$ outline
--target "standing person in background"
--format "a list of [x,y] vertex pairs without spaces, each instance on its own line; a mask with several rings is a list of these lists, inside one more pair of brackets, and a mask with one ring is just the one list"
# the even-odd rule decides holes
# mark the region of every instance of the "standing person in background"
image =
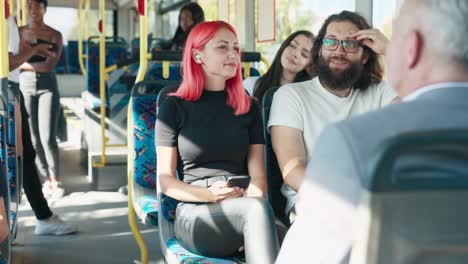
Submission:
[[45,196],[56,199],[64,196],[64,190],[59,179],[59,166],[58,162],[59,152],[56,136],[60,109],[60,98],[54,69],[59,59],[63,46],[61,33],[54,29],[44,23],[44,16],[47,6],[47,0],[29,0],[27,5],[30,18],[29,25],[19,28],[21,38],[34,44],[45,43],[49,45],[49,55],[43,54],[33,56],[20,67],[21,71],[20,78],[20,88],[24,95],[26,108],[30,116],[29,123],[31,131],[31,138],[36,154],[36,165],[40,174],[44,177],[43,191]]
[[[41,190],[41,185],[36,166],[34,166],[36,155],[31,140],[31,136],[28,121],[29,116],[25,107],[23,93],[19,91],[20,96],[21,120],[20,125],[16,126],[22,128],[21,138],[23,145],[23,151],[22,156],[24,164],[23,171],[23,185],[24,191],[32,209],[38,221],[34,233],[37,235],[62,235],[74,233],[77,231],[76,227],[65,222],[57,215],[52,213]],[[52,57],[57,56],[50,50],[50,44],[38,44],[33,46],[20,38],[19,32],[13,17],[8,17],[8,34],[9,64],[9,89],[14,89],[19,90],[20,73],[19,68],[24,62],[30,59],[33,55],[48,56]]]
[[314,77],[313,65],[311,52],[315,38],[311,32],[306,30],[300,30],[291,34],[281,45],[273,61],[271,66],[266,73],[262,76],[251,77],[247,78],[243,81],[244,87],[249,93],[251,95],[261,100],[263,96],[270,88],[285,85],[285,84],[299,82],[309,80]]
[[[184,247],[194,253],[210,257],[230,257],[238,253],[241,248],[245,248],[246,262],[256,264],[270,264],[274,262],[279,248],[274,219],[270,205],[266,200],[266,182],[263,153],[264,143],[260,110],[255,101],[247,95],[242,85],[240,61],[240,50],[236,32],[232,26],[222,21],[203,22],[195,27],[188,37],[183,59],[184,71],[183,82],[177,91],[166,98],[158,109],[158,115],[156,123],[157,174],[161,187],[161,192],[181,202],[177,205],[174,226],[175,236]],[[227,179],[231,176],[242,176],[246,179],[250,177],[250,186],[241,188],[227,185]],[[176,175],[176,167],[181,167],[183,180],[179,180]]]
[[178,22],[178,26],[174,35],[169,44],[162,49],[167,49],[175,51],[182,51],[184,48],[186,40],[192,28],[201,22],[205,21],[204,12],[200,5],[194,2],[191,2],[182,7],[179,14]]

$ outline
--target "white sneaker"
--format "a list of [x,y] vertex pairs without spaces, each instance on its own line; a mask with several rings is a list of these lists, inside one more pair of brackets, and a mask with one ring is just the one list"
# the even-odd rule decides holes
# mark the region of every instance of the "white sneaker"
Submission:
[[50,198],[55,200],[56,199],[62,198],[64,196],[65,190],[62,188],[58,186],[57,186],[53,188],[52,187],[52,191],[50,195]]
[[45,198],[47,199],[51,197],[53,189],[52,188],[52,183],[49,181],[45,181],[42,187],[42,191]]
[[42,191],[44,195],[45,198],[49,200],[49,199],[56,200],[61,198],[64,196],[65,192],[64,188],[61,188],[61,182],[56,181],[50,182],[52,181],[46,181],[43,185]]
[[77,232],[77,228],[73,225],[69,224],[65,222],[58,216],[54,214],[55,215],[53,215],[47,219],[43,220],[38,220],[35,229],[34,234],[37,235],[65,235]]

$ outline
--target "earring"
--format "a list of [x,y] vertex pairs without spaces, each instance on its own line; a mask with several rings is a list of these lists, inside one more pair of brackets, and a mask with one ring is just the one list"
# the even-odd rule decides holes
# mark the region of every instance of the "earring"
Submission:
[[196,53],[198,54],[195,54],[195,59],[198,64],[201,64],[201,58],[200,54]]

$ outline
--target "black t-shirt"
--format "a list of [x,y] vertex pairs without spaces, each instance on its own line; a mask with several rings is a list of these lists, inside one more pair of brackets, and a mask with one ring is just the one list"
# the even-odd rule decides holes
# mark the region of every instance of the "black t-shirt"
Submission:
[[232,107],[227,104],[227,91],[204,91],[199,100],[192,102],[186,101],[178,97],[168,96],[159,108],[156,124],[156,146],[178,147],[179,156],[178,165],[182,170],[185,183],[190,183],[196,180],[223,175],[248,175],[248,170],[246,164],[249,144],[264,144],[262,120],[258,105],[253,99],[250,111],[244,115],[236,116]]

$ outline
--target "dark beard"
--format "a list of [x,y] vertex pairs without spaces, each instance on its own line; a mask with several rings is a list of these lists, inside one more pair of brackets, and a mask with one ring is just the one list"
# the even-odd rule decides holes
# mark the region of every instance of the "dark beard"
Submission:
[[316,71],[318,76],[321,83],[329,89],[334,90],[342,90],[352,88],[361,76],[363,68],[362,64],[354,62],[349,62],[351,63],[349,67],[343,71],[339,72],[335,72],[329,67],[328,62],[329,60],[334,59],[334,57],[330,57],[327,62],[322,56],[319,56],[318,61],[316,67]]

